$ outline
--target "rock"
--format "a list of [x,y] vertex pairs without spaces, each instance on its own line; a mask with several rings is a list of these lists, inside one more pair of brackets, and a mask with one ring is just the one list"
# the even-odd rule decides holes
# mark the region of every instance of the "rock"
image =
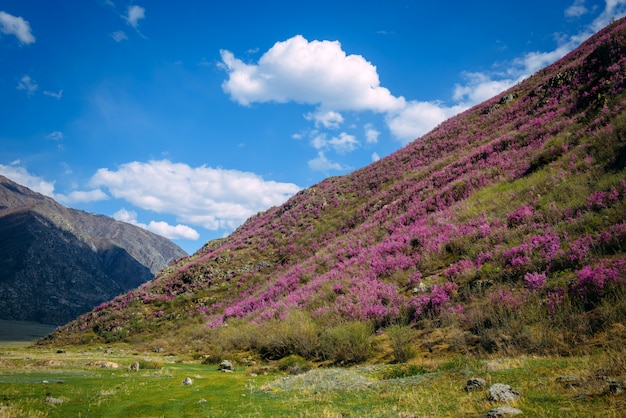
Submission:
[[234,371],[234,367],[232,363],[228,360],[223,360],[220,364],[218,370],[226,372],[232,372]]
[[134,372],[138,372],[140,368],[139,362],[133,362],[129,367],[129,371]]
[[570,375],[566,375],[568,376],[561,376],[556,379],[557,382],[563,383],[565,387],[576,387],[580,386],[583,380],[580,376]]
[[485,379],[481,378],[472,378],[468,380],[464,389],[466,392],[482,390],[486,387],[486,383]]
[[59,405],[63,404],[64,401],[61,399],[48,396],[45,401],[47,404],[54,405]]
[[87,366],[94,366],[107,369],[117,369],[119,368],[119,364],[113,362],[103,361],[93,361],[95,362],[88,363]]
[[193,383],[192,379],[188,377],[184,379],[182,383],[184,385],[192,385]]
[[493,418],[500,417],[508,415],[519,415],[523,413],[520,409],[515,408],[508,405],[503,406],[493,409],[488,412],[486,416],[489,418]]
[[624,392],[624,388],[622,384],[616,380],[614,380],[609,382],[609,386],[608,393],[616,395]]
[[496,383],[489,388],[489,393],[487,398],[489,401],[500,402],[508,402],[517,400],[520,398],[520,394],[516,391],[509,385],[500,383]]

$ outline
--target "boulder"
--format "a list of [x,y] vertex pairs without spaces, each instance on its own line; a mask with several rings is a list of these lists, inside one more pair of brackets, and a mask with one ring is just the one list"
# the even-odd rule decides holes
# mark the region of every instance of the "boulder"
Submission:
[[485,379],[481,378],[470,378],[467,382],[465,387],[464,389],[466,392],[482,390],[486,387],[486,383]]
[[519,415],[523,413],[520,409],[515,408],[508,405],[507,405],[502,406],[491,410],[486,414],[487,418],[493,418],[505,416],[510,415]]
[[232,363],[228,360],[223,360],[219,365],[218,371],[219,370],[225,372],[232,372],[234,371],[234,367]]
[[193,383],[192,379],[188,377],[184,379],[182,383],[184,385],[192,385]]
[[487,398],[489,401],[500,402],[509,402],[518,400],[520,398],[520,394],[516,391],[509,385],[500,383],[496,383],[489,388],[489,393]]
[[108,369],[117,369],[119,368],[119,364],[113,362],[105,361],[95,361],[87,364],[87,366],[93,366]]

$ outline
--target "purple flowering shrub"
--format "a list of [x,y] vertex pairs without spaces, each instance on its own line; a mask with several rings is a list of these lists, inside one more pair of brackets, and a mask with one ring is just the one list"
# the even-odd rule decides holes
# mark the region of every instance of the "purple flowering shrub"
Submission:
[[615,259],[613,260],[606,260],[596,265],[588,265],[577,271],[576,272],[577,281],[571,285],[571,292],[580,298],[587,307],[593,307],[609,292],[617,286],[626,284],[626,260],[622,259]]
[[453,295],[459,289],[458,285],[453,282],[445,282],[443,285],[435,284],[427,295],[426,294],[412,297],[409,301],[408,305],[413,311],[414,318],[427,317],[434,317],[450,306]]

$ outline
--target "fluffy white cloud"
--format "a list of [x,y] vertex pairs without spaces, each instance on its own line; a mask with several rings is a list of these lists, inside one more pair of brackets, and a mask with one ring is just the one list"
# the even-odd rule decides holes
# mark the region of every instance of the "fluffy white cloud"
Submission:
[[257,64],[246,64],[229,51],[221,50],[222,66],[228,73],[229,77],[222,86],[232,99],[243,105],[248,105],[255,102],[276,102],[283,103],[291,101],[315,105],[326,111],[357,110],[370,110],[378,112],[386,112],[404,107],[404,99],[394,97],[387,88],[381,87],[376,67],[359,55],[346,55],[338,41],[309,41],[299,34],[283,42],[278,42],[261,56]]
[[428,132],[440,123],[452,116],[464,110],[466,107],[461,105],[457,106],[449,107],[444,106],[438,103],[422,102],[412,101],[407,104],[406,108],[396,114],[391,114],[388,118],[388,126],[395,137],[405,144]]
[[341,164],[334,162],[330,161],[325,155],[323,151],[319,151],[317,157],[313,159],[308,161],[308,165],[311,170],[318,171],[328,171],[332,170],[339,171],[347,169],[347,167],[343,167]]
[[332,129],[337,129],[344,121],[343,117],[340,113],[333,111],[318,111],[316,112],[310,112],[305,115],[305,119],[314,121],[316,127],[321,127]]
[[234,170],[217,169],[204,166],[194,168],[182,163],[173,163],[167,160],[145,162],[133,162],[122,165],[115,171],[104,168],[98,170],[91,180],[92,187],[106,187],[114,197],[123,199],[140,208],[156,212],[175,215],[179,221],[203,227],[210,230],[225,229],[233,229],[253,214],[284,202],[300,188],[294,184],[266,181],[256,174]]
[[21,17],[17,17],[0,10],[0,32],[6,35],[15,35],[21,44],[29,44],[34,43],[36,39],[33,35],[29,23]]
[[92,202],[104,200],[109,198],[102,190],[96,189],[89,191],[74,191],[67,194],[63,194],[55,193],[55,182],[50,182],[45,180],[41,177],[31,174],[27,169],[20,165],[20,161],[16,161],[9,166],[0,164],[0,174],[10,179],[15,182],[43,195],[50,197],[64,204],[84,202]]
[[19,90],[24,90],[28,96],[32,96],[37,90],[38,89],[38,85],[34,80],[33,81],[29,75],[25,75],[18,81],[17,88]]
[[130,25],[134,28],[137,28],[139,19],[145,19],[145,8],[136,5],[128,6],[127,13],[125,19],[129,25]]
[[355,136],[343,132],[336,136],[329,138],[324,134],[320,133],[314,136],[311,142],[314,148],[319,149],[332,148],[336,152],[343,154],[356,150],[360,145],[359,141],[357,140]]
[[0,174],[8,178],[17,183],[37,192],[50,197],[54,197],[54,182],[49,182],[38,176],[31,174],[23,167],[19,166],[20,162],[17,161],[10,165],[4,165],[0,164]]
[[[508,68],[498,73],[464,72],[466,82],[455,86],[451,105],[440,102],[407,101],[403,96],[396,97],[386,88],[381,86],[376,67],[361,56],[348,54],[342,50],[340,42],[334,41],[309,41],[299,34],[283,42],[277,42],[254,63],[246,63],[227,50],[221,50],[222,61],[220,65],[229,75],[222,85],[223,90],[235,101],[242,105],[267,102],[294,102],[316,106],[315,111],[306,114],[305,118],[315,122],[315,129],[337,129],[344,121],[340,111],[350,112],[369,111],[383,114],[392,135],[404,144],[428,132],[444,120],[513,86],[542,68],[561,58],[614,19],[620,18],[626,14],[626,0],[605,0],[605,8],[591,24],[580,33],[559,39],[557,48],[551,51],[532,51],[519,58],[508,63]],[[333,143],[324,134],[316,132],[311,143],[318,151],[331,147],[344,152],[354,149],[356,142],[337,137]],[[310,168],[318,170],[342,169],[341,164],[330,162],[322,152],[308,163]],[[576,17],[590,11],[582,0],[574,0],[573,4],[564,12],[567,16]],[[366,134],[366,143],[376,143],[379,133],[372,128]]]
[[53,197],[60,202],[66,204],[81,203],[94,202],[101,201],[109,199],[109,196],[100,189],[94,189],[89,191],[73,191],[67,194],[55,194]]
[[195,240],[199,239],[199,233],[194,229],[186,225],[176,224],[178,225],[171,225],[162,221],[152,221],[148,224],[141,223],[137,221],[137,213],[134,211],[129,211],[124,208],[122,208],[112,216],[117,220],[135,225],[170,239],[182,239]]
[[377,143],[380,132],[374,128],[372,124],[369,123],[364,126],[365,131],[366,143],[370,144]]
[[481,73],[473,73],[467,72],[463,74],[468,81],[466,85],[457,84],[454,90],[453,99],[458,102],[472,104],[476,104],[486,100],[507,89],[515,84],[515,80],[508,79],[500,80],[494,80],[488,75]]

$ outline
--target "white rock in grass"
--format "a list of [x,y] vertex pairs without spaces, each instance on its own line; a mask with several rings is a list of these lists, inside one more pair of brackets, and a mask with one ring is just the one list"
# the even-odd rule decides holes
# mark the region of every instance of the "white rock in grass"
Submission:
[[510,415],[519,415],[523,413],[520,409],[514,408],[508,405],[507,405],[502,406],[491,410],[486,414],[487,418],[495,418]]
[[500,383],[496,383],[489,388],[488,400],[498,402],[508,402],[517,400],[520,398],[520,394],[516,391],[509,385]]
[[184,379],[182,383],[184,384],[182,385],[192,385],[193,383],[192,379],[188,377]]

